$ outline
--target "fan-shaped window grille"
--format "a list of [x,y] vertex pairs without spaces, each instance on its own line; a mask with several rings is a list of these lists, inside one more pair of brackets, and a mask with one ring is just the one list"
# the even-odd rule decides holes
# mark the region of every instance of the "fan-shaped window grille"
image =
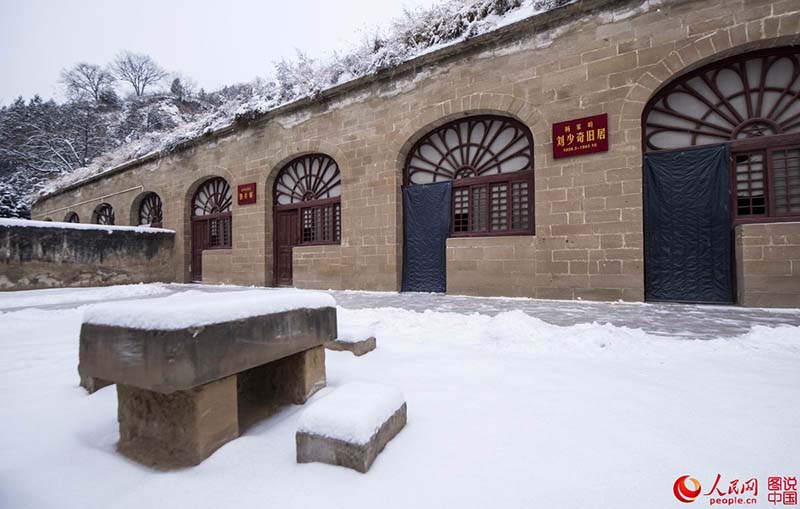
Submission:
[[734,199],[734,217],[737,222],[763,220],[767,218],[795,218],[800,216],[800,50],[795,47],[753,52],[715,62],[678,78],[666,86],[652,98],[644,112],[643,149],[649,151],[727,142],[731,144],[733,154],[731,174]]
[[65,217],[64,221],[70,223],[79,223],[79,217],[77,213],[73,211],[74,212],[69,212]]
[[139,205],[138,224],[141,225],[147,225],[157,227],[161,227],[163,223],[162,202],[158,194],[150,192],[141,201]]
[[206,216],[231,212],[232,200],[232,194],[231,189],[226,180],[220,177],[215,177],[203,183],[195,194],[193,201],[193,217]]
[[453,181],[453,194],[451,232],[453,236],[468,236],[530,234],[534,231],[533,204],[533,139],[528,128],[516,120],[502,116],[487,115],[466,118],[449,123],[430,132],[415,144],[408,158],[405,170],[405,185],[413,185]]
[[276,178],[274,198],[276,210],[299,209],[300,244],[318,244],[339,243],[341,236],[341,197],[342,187],[340,170],[335,160],[325,154],[310,154],[294,159],[281,169]]
[[800,50],[794,49],[746,54],[714,63],[684,76],[666,86],[650,103],[645,113],[645,150],[656,150],[724,142],[732,140],[800,132]]
[[106,203],[103,203],[96,208],[93,215],[93,223],[103,225],[115,225],[115,216],[114,211],[112,206]]
[[192,201],[192,219],[195,224],[196,234],[204,236],[204,241],[199,244],[208,249],[217,248],[230,248],[232,244],[232,192],[230,186],[226,180],[220,177],[215,177],[204,182],[197,190]]

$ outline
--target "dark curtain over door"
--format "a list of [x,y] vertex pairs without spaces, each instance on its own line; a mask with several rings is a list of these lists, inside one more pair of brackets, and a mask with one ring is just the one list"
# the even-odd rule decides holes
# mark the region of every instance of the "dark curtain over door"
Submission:
[[644,156],[643,190],[644,208],[645,294],[647,300],[717,303],[733,303],[729,167],[731,155],[727,144],[706,147],[648,154]]
[[402,291],[425,292],[446,292],[446,240],[449,236],[452,182],[441,183],[409,186],[402,189],[403,197],[404,237]]

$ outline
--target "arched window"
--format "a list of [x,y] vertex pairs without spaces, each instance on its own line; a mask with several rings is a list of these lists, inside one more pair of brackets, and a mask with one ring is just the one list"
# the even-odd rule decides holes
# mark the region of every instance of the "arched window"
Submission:
[[138,220],[138,225],[147,225],[155,227],[161,227],[163,223],[162,202],[158,194],[151,192],[145,195],[139,203]]
[[106,203],[104,203],[97,206],[93,212],[92,223],[102,225],[115,225],[115,216],[114,211],[112,206]]
[[411,185],[453,181],[451,232],[453,236],[469,236],[530,234],[534,232],[533,203],[534,178],[533,173],[533,140],[529,129],[520,122],[511,118],[492,115],[484,115],[453,121],[429,133],[415,144],[407,160],[405,171],[405,185]]
[[739,221],[760,220],[766,217],[800,217],[800,50],[794,47],[753,52],[715,62],[675,79],[656,94],[646,106],[643,116],[643,150],[651,151],[717,143],[730,143],[732,154],[732,192],[735,196],[735,219]]
[[204,182],[198,189],[193,197],[192,204],[193,235],[203,235],[205,242],[203,242],[204,248],[230,248],[232,244],[232,223],[231,218],[232,196],[231,188],[225,179],[219,177],[215,177]]
[[329,156],[322,154],[310,154],[294,159],[281,169],[276,178],[274,192],[275,211],[282,211],[298,209],[300,232],[299,240],[301,244],[315,244],[338,243],[341,237],[341,211],[340,198],[342,189],[340,171],[336,162]]
[[73,211],[67,213],[64,219],[64,222],[71,223],[79,223],[79,217],[77,213]]

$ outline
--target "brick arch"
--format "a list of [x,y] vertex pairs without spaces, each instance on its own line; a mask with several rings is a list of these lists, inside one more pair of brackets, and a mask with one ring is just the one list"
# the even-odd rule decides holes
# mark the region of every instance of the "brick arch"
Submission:
[[[200,186],[206,181],[212,178],[220,177],[226,180],[233,190],[235,186],[235,181],[232,174],[228,171],[220,167],[213,167],[206,170],[201,171],[201,175],[197,177],[187,188],[183,198],[183,203],[180,205],[183,212],[184,227],[188,227],[191,220],[191,205],[194,195]],[[234,199],[233,208],[237,207]],[[155,190],[153,192],[159,192]]]
[[139,217],[139,209],[142,202],[146,197],[152,193],[156,194],[162,201],[162,214],[169,205],[164,199],[165,195],[163,190],[151,188],[145,188],[135,196],[130,205],[130,220],[129,224],[133,226],[137,226]]
[[[739,45],[730,45],[729,30],[722,30],[717,32],[723,36],[714,39],[719,48],[711,44],[699,44],[692,42],[674,50],[648,68],[629,91],[625,97],[622,112],[622,119],[623,125],[632,125],[626,121],[635,122],[641,129],[642,115],[646,105],[661,89],[680,77],[715,61],[757,50],[800,44],[800,35],[795,35],[770,38],[754,39]],[[752,35],[748,32],[748,38]]]
[[268,199],[267,204],[273,203],[273,185],[278,173],[287,164],[296,158],[306,155],[316,153],[321,153],[329,156],[334,159],[339,167],[342,177],[342,194],[345,194],[346,170],[349,166],[347,159],[343,151],[335,145],[323,140],[306,140],[308,141],[287,147],[283,147],[270,158],[273,161],[265,165],[270,169],[266,177],[265,184],[265,192],[270,193],[264,198]]
[[409,153],[416,142],[431,131],[449,122],[470,116],[488,114],[511,117],[523,123],[533,135],[534,148],[534,166],[540,162],[537,147],[542,147],[549,138],[546,121],[538,109],[528,102],[509,94],[476,93],[455,101],[448,101],[424,108],[414,117],[405,123],[395,138],[402,144],[392,151],[395,155],[394,168],[401,177]]

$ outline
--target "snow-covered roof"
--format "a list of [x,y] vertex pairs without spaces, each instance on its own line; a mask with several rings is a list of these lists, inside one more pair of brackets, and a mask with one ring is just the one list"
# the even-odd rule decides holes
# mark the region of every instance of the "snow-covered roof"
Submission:
[[111,234],[117,231],[133,231],[143,233],[166,233],[175,234],[174,230],[144,226],[126,226],[106,225],[79,223],[60,222],[52,221],[43,221],[22,219],[10,218],[0,218],[0,227],[20,227],[43,228],[69,229],[80,230],[97,230],[106,231]]
[[[305,93],[288,99],[255,97],[247,103],[231,109],[223,115],[201,122],[197,126],[181,129],[167,136],[160,135],[160,143],[142,155],[107,168],[87,166],[55,181],[43,189],[40,200],[75,188],[92,181],[154,161],[171,153],[189,148],[205,140],[224,137],[256,121],[262,121],[358,90],[380,79],[392,78],[401,73],[418,69],[467,51],[501,41],[511,40],[525,33],[536,33],[573,18],[580,12],[618,3],[618,0],[563,0],[520,0],[518,5],[512,3],[503,15],[492,15],[469,23],[468,28],[457,37],[447,40],[434,37],[411,52],[405,47],[400,52],[388,47],[370,58],[377,61],[366,64],[361,74],[343,73],[333,86],[307,86]],[[492,3],[488,0],[477,0],[465,5],[465,9]],[[450,18],[456,18],[463,24],[466,17],[456,10]],[[549,45],[550,37],[540,35],[542,47]],[[444,19],[441,23],[453,23],[456,19]],[[397,38],[410,36],[407,34],[396,34]]]
[[83,323],[123,327],[146,330],[175,330],[203,326],[298,309],[316,309],[336,306],[335,299],[329,294],[317,291],[286,289],[261,289],[221,294],[190,290],[165,297],[134,300],[112,303],[106,303],[89,306],[84,313]]

